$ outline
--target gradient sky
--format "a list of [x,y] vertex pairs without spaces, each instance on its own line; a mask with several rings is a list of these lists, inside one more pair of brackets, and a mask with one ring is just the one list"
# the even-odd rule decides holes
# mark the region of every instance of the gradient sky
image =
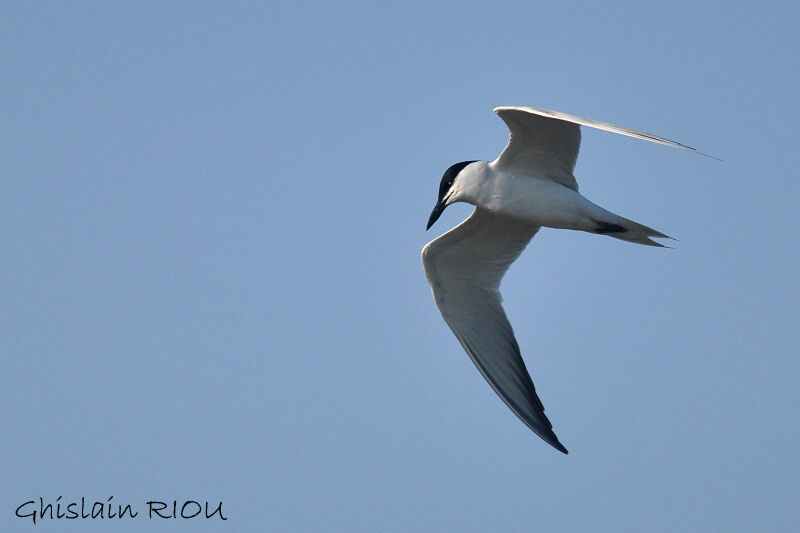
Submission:
[[[800,126],[799,3],[609,2],[404,2],[393,5],[339,1],[318,3],[166,2],[5,2],[0,9],[0,407],[2,417],[0,530],[29,532],[34,526],[13,513],[26,500],[108,501],[131,504],[141,516],[124,520],[46,520],[35,527],[54,531],[727,531],[796,531],[800,523],[800,366],[797,133]],[[423,245],[467,217],[470,206],[453,206],[428,233],[423,231],[445,169],[457,161],[495,158],[507,141],[507,129],[491,110],[499,104],[544,107],[629,126],[678,140],[726,162],[587,129],[576,171],[583,195],[606,208],[678,238],[673,250],[655,249],[584,233],[543,229],[510,271],[503,284],[506,309],[554,429],[571,454],[556,453],[516,419],[476,371],[435,308],[418,256]],[[146,501],[222,501],[227,520],[147,520]]]

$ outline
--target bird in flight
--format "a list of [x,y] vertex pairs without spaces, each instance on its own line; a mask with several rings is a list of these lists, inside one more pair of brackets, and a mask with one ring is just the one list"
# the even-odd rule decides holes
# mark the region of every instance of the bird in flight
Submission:
[[559,112],[526,107],[499,107],[494,110],[511,130],[509,142],[496,161],[464,161],[448,168],[441,179],[438,198],[427,224],[429,230],[448,205],[458,202],[472,203],[475,208],[469,219],[427,244],[422,251],[422,263],[437,306],[446,322],[480,372],[510,409],[533,431],[557,450],[568,453],[553,431],[523,360],[511,326],[502,307],[499,286],[506,271],[542,226],[584,231],[651,246],[663,246],[652,238],[669,238],[660,232],[607,211],[581,196],[573,173],[579,150],[582,125],[699,153],[692,147],[644,132]]

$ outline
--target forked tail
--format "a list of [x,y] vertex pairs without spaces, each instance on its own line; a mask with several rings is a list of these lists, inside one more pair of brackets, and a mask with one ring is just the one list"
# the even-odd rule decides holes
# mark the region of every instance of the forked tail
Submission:
[[613,214],[609,212],[610,217],[604,217],[605,220],[600,220],[592,219],[597,225],[591,230],[593,233],[607,235],[619,239],[640,244],[659,247],[666,247],[650,238],[650,237],[673,239],[662,233],[651,228]]

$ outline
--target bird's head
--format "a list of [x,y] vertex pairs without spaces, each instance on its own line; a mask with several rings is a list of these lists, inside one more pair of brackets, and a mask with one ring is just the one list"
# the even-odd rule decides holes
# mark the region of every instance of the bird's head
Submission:
[[437,202],[429,218],[427,225],[426,230],[432,226],[441,215],[444,210],[452,201],[453,186],[460,172],[466,167],[475,161],[465,161],[450,166],[445,172],[441,180],[440,185]]

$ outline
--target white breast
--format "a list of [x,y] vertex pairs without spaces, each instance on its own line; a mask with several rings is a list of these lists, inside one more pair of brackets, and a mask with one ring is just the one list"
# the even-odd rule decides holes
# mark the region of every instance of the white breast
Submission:
[[495,171],[487,165],[483,178],[472,187],[468,187],[464,192],[464,197],[459,199],[483,208],[491,212],[529,221],[534,225],[568,229],[585,229],[593,224],[589,217],[595,206],[576,191],[546,178],[538,178]]

